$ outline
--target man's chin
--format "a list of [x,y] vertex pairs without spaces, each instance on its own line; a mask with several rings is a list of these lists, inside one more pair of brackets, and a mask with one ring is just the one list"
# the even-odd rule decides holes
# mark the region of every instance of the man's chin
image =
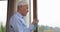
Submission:
[[22,15],[25,16],[27,15]]
[[26,14],[28,13],[24,14],[24,16],[28,15]]

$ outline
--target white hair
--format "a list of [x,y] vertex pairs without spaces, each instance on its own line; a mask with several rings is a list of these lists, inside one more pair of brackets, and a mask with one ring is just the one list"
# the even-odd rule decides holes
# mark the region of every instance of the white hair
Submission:
[[20,1],[19,1],[17,5],[20,6],[20,5],[24,5],[28,4],[28,1],[24,0]]

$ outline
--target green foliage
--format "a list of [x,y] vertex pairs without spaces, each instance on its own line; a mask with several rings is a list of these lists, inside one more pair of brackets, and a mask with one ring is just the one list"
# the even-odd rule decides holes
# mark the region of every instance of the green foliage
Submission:
[[43,32],[44,30],[44,32],[48,31],[46,32],[51,31],[49,32],[53,31],[56,32],[60,32],[60,28],[58,27],[52,27],[41,25],[42,26],[38,25],[38,32]]
[[3,26],[1,23],[0,28],[0,32],[6,32],[6,26]]

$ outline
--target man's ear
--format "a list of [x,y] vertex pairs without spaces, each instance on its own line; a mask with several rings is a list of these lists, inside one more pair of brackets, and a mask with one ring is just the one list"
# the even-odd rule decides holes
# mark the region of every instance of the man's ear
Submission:
[[23,7],[22,6],[21,4],[19,7],[18,5],[18,9]]
[[18,10],[20,10],[21,6],[18,6]]

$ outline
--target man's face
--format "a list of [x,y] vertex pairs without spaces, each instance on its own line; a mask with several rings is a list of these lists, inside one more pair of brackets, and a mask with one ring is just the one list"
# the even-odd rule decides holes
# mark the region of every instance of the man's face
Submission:
[[27,16],[26,15],[28,11],[28,5],[22,5],[19,7],[20,12],[23,16]]

